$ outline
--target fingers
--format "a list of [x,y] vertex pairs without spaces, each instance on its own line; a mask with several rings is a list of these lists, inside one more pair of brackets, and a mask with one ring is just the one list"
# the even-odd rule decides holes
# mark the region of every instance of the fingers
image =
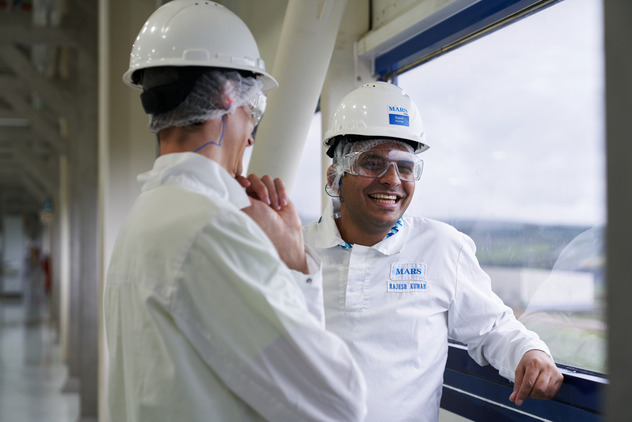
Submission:
[[279,205],[282,207],[286,206],[288,203],[288,199],[283,181],[279,178],[275,178],[274,180],[274,184],[277,195]]
[[302,234],[301,227],[302,227],[300,218],[293,203],[289,200],[278,212],[279,216],[282,218],[286,225],[294,230],[299,230],[302,239]]
[[291,269],[299,271],[307,274],[309,270],[306,257],[301,228],[300,219],[293,204],[290,202],[280,210],[276,211],[270,206],[257,199],[250,197],[251,205],[242,209],[242,211],[251,217],[263,231],[271,241],[278,253],[282,261]]
[[[288,203],[288,202],[284,184],[280,178],[273,179],[268,175],[264,175],[260,180],[265,187],[269,198],[269,205],[274,209],[278,211]],[[249,175],[255,178],[257,177],[253,175]]]
[[535,384],[535,379],[533,379],[533,373],[527,373],[524,367],[519,366],[516,372],[516,380],[514,385],[514,389],[510,397],[510,401],[512,401],[518,406],[522,405],[524,401],[529,395]]
[[539,350],[532,350],[524,354],[516,370],[514,389],[509,398],[509,400],[520,406],[527,397],[539,399],[549,399],[555,396],[561,387],[563,380],[563,376],[551,358],[545,353]]
[[563,376],[555,366],[552,368],[546,368],[541,371],[538,376],[536,382],[529,395],[529,397],[539,399],[549,399],[554,397],[559,390],[563,382]]
[[546,371],[537,372],[535,371],[527,371],[519,384],[518,382],[514,385],[514,390],[509,399],[519,406],[524,402],[527,397],[538,399],[550,399],[558,392],[562,381],[556,377],[552,377],[551,374]]
[[271,206],[273,209],[278,210],[287,205],[288,200],[284,184],[280,178],[273,179],[268,174],[260,178],[256,175],[252,174],[248,176],[247,181],[249,185],[247,186],[238,179],[238,180],[242,186],[246,187],[246,193],[250,196],[260,200]]
[[249,175],[247,179],[246,178],[247,185],[238,179],[241,185],[246,188],[246,193],[251,197],[259,200],[269,205],[271,204],[267,186],[260,178],[255,175]]
[[243,188],[247,188],[250,187],[251,183],[250,182],[247,178],[241,175],[236,175],[235,178],[238,182]]
[[278,193],[273,179],[269,175],[265,175],[260,179],[265,186],[269,196],[269,200],[270,200],[269,204],[273,209],[278,211],[281,208],[278,197]]

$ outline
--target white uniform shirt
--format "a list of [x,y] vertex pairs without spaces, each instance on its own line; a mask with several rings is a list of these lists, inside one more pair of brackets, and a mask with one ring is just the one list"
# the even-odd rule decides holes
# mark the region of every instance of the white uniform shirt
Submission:
[[489,278],[480,267],[475,256],[475,246],[472,240],[449,225],[420,217],[404,217],[398,231],[372,247],[354,245],[349,249],[339,234],[330,205],[320,221],[308,224],[304,229],[305,242],[322,258],[326,327],[345,340],[364,374],[368,390],[368,421],[437,421],[449,338],[466,343],[471,356],[481,365],[491,363],[505,377],[513,380],[515,368],[524,353],[531,349],[549,350],[535,333],[529,331],[515,319],[512,311],[492,292]]
[[[109,358],[109,407],[113,422],[140,421],[313,421],[361,421],[366,411],[366,389],[361,375],[344,342],[324,329],[324,322],[311,315],[298,281],[317,298],[322,292],[320,273],[310,276],[291,271],[281,262],[273,245],[252,219],[239,210],[250,204],[242,187],[218,164],[198,154],[178,153],[159,157],[151,171],[138,177],[144,184],[142,191],[118,236],[109,268],[104,297],[104,309]],[[311,269],[321,264],[310,257]]]

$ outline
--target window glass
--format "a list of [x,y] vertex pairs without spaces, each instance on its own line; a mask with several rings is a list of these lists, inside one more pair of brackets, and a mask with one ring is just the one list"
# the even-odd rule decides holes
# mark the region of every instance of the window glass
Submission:
[[602,41],[602,13],[600,0],[573,0],[560,2],[398,76],[397,83],[409,93],[420,109],[430,149],[423,153],[424,171],[409,212],[445,221],[471,236],[477,244],[477,256],[492,280],[493,288],[527,326],[537,332],[548,344],[557,362],[605,373],[604,275],[605,177],[604,81]]

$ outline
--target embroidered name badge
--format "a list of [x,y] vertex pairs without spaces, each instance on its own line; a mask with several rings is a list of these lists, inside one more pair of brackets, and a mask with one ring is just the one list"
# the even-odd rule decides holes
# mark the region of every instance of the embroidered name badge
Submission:
[[426,277],[426,265],[422,263],[414,262],[410,263],[393,263],[391,266],[390,277],[387,283],[387,292],[426,292],[428,288]]

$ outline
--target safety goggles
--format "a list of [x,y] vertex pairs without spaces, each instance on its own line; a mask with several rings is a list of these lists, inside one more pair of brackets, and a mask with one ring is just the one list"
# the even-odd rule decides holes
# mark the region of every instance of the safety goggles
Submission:
[[263,92],[259,92],[259,94],[255,97],[253,101],[246,103],[250,111],[251,117],[254,127],[258,125],[264,113],[266,108],[267,100],[266,96]]
[[376,149],[363,152],[356,152],[345,155],[342,159],[343,170],[350,174],[366,177],[377,178],[381,177],[386,174],[391,166],[395,168],[400,179],[404,181],[415,181],[420,180],[423,170],[423,160],[412,154],[406,151],[391,149]]

